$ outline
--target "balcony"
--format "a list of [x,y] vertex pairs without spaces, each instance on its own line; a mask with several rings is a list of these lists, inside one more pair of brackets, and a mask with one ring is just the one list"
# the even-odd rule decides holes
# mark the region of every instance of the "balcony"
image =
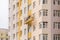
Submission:
[[20,8],[22,4],[22,0],[19,0],[19,6]]
[[18,0],[17,5],[19,11],[22,4],[22,0]]
[[31,5],[32,4],[32,0],[28,0],[28,5]]
[[28,38],[31,38],[32,37],[32,33],[30,31],[28,34]]
[[20,38],[22,35],[22,31],[20,31],[16,34],[18,34],[18,40],[20,40]]
[[20,26],[22,25],[22,21],[20,21],[17,23],[19,27]]
[[30,16],[29,15],[25,21],[25,24],[28,24],[32,22],[34,18]]
[[17,23],[18,27],[18,30],[19,32],[22,26],[22,21],[20,21]]
[[20,31],[20,38],[22,35],[22,31]]
[[31,16],[32,14],[32,10],[29,10],[28,12],[28,16]]
[[19,2],[17,2],[17,7],[19,7]]
[[19,35],[21,38],[22,34],[22,31],[19,31],[18,33],[18,37]]
[[18,13],[18,18],[19,20],[20,16],[22,16],[22,11],[21,9]]

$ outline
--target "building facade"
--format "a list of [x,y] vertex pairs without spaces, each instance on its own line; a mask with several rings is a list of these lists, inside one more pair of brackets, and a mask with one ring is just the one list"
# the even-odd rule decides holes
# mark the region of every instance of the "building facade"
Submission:
[[60,40],[60,0],[9,0],[9,24],[10,32],[9,30],[10,34],[10,40]]
[[8,29],[0,28],[0,40],[9,40],[8,31]]

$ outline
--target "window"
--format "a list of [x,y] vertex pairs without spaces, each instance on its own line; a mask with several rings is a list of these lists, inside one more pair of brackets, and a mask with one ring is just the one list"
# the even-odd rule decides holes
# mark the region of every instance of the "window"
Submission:
[[53,10],[53,16],[56,17],[60,17],[60,10]]
[[60,0],[58,0],[58,5],[60,5]]
[[24,3],[26,3],[26,0],[24,0]]
[[58,29],[60,29],[60,22],[58,22]]
[[55,0],[53,0],[53,4],[55,5]]
[[47,35],[48,34],[43,34],[43,40],[48,40]]
[[43,22],[43,28],[47,28],[47,23],[49,22]]
[[5,39],[8,40],[8,38]]
[[33,13],[34,21],[36,18],[35,13]]
[[26,33],[26,29],[24,29],[24,36]]
[[35,8],[36,5],[34,0],[33,4],[33,8]]
[[39,40],[41,39],[40,34],[39,35]]
[[8,36],[8,34],[5,35]]
[[56,5],[56,4],[60,5],[60,0],[53,0],[53,4]]
[[17,2],[17,7],[19,7],[19,2]]
[[21,15],[20,13],[19,16],[23,15],[22,14],[22,10],[20,10]]
[[40,21],[39,25],[41,29],[42,27],[42,23]]
[[16,14],[16,19],[19,19],[17,18],[18,16],[18,11]]
[[15,15],[13,15],[13,21],[15,19]]
[[43,9],[43,16],[47,16],[48,10],[47,9]]
[[53,10],[53,16],[56,16],[56,12],[57,11]]
[[14,1],[15,0],[13,0],[13,1]]
[[43,4],[47,4],[47,0],[43,0]]
[[40,4],[40,0],[39,0],[39,4]]
[[34,24],[33,27],[33,31],[36,29]]
[[3,38],[0,39],[3,40]]
[[39,18],[41,15],[41,10],[39,10]]
[[11,8],[9,8],[9,13],[10,15]]
[[15,29],[15,24],[13,24],[13,29]]
[[[39,33],[39,40],[44,40],[48,40],[48,34],[42,34],[40,35]],[[44,39],[42,39],[42,38],[43,38]]]
[[22,27],[22,20],[20,22]]
[[24,13],[26,13],[26,6],[24,9]]
[[48,10],[46,9],[41,9],[43,10],[39,10],[39,16],[43,15],[44,16],[48,16]]
[[29,9],[29,4],[28,6],[28,11]]
[[28,10],[30,10],[31,6],[32,5],[28,5]]
[[10,22],[10,16],[9,18],[9,24]]
[[26,39],[25,38],[25,40],[26,40]]
[[54,24],[53,28],[55,29],[58,25],[57,21],[56,23],[55,21],[54,23],[53,26]]
[[1,37],[3,35],[1,32]]
[[8,27],[9,29],[10,32],[10,26]]
[[33,40],[35,40],[35,36],[33,36]]
[[28,32],[31,32],[32,27],[30,26],[32,25],[28,25]]
[[15,9],[15,5],[13,5],[13,11]]
[[10,0],[9,0],[9,4],[10,4]]
[[60,40],[60,34],[54,34],[53,36],[53,40]]
[[48,22],[40,22],[39,25],[40,28],[47,28]]
[[28,40],[31,40],[31,38],[28,38]]
[[60,29],[60,22],[54,22],[53,26],[54,24],[53,28],[56,29]]
[[13,34],[13,40],[15,38],[15,34]]

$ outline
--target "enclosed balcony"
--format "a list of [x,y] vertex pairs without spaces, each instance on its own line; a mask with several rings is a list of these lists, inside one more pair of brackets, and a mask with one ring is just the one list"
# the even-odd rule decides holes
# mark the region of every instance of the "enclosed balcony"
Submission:
[[18,13],[18,17],[19,19],[21,15],[22,17],[22,11],[21,9]]
[[28,38],[31,38],[32,34],[32,29],[31,25],[28,25]]
[[22,0],[18,0],[19,2],[18,6],[21,7],[22,3]]
[[28,16],[31,16],[32,14],[32,10],[28,10]]
[[22,36],[22,31],[19,31],[18,34],[18,36]]
[[20,21],[17,23],[19,27],[20,26],[22,25],[22,21]]
[[28,0],[28,5],[31,5],[32,4],[32,0]]
[[22,21],[20,21],[17,23],[18,27],[18,30],[19,32],[22,26]]
[[18,40],[20,40],[20,38],[22,35],[22,31],[20,31],[16,34],[18,34]]
[[22,29],[20,32],[20,38],[22,35]]
[[22,0],[18,0],[17,5],[18,10],[21,10],[19,9],[23,6],[21,6],[22,4]]
[[32,37],[32,33],[30,31],[28,34],[28,38],[31,38]]
[[19,7],[19,2],[17,2],[17,7]]

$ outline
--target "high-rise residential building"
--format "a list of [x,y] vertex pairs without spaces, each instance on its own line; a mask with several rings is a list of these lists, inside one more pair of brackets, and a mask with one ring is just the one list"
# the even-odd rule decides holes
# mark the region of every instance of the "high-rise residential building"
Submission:
[[8,29],[0,28],[0,40],[9,40]]
[[10,35],[10,40],[60,40],[60,0],[9,0],[9,21]]

